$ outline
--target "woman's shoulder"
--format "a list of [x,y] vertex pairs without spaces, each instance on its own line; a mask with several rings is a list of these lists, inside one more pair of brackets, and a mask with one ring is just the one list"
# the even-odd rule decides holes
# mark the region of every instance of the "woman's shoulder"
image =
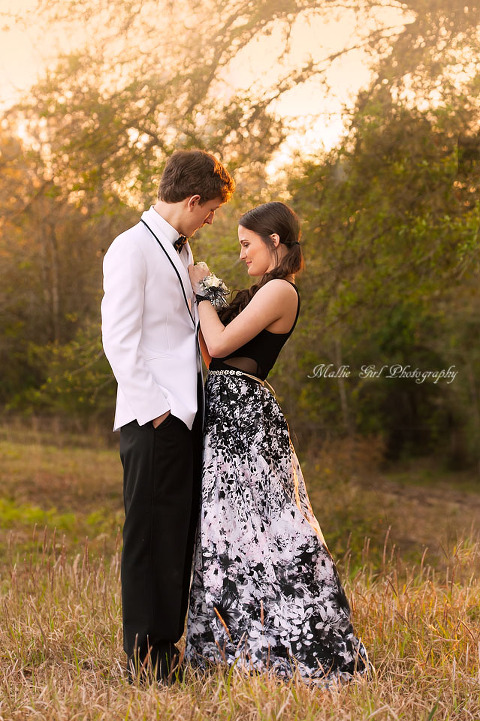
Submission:
[[[274,314],[278,320],[279,315],[289,318],[293,318],[299,307],[299,296],[294,285],[283,279],[276,278],[270,280],[257,291],[251,301],[252,307],[257,312],[265,312],[269,315]],[[279,329],[274,328],[274,333]]]
[[256,295],[262,293],[262,295],[279,296],[286,298],[290,296],[296,298],[298,294],[298,290],[295,284],[283,278],[275,278],[270,280],[258,290]]

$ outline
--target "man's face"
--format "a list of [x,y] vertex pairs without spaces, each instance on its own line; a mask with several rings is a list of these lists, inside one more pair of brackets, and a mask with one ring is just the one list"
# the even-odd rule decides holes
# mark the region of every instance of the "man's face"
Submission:
[[188,211],[185,217],[184,226],[181,231],[188,237],[192,237],[197,230],[207,224],[212,224],[215,216],[216,210],[224,203],[220,197],[206,202],[202,205],[199,196],[193,196],[189,201],[187,208]]

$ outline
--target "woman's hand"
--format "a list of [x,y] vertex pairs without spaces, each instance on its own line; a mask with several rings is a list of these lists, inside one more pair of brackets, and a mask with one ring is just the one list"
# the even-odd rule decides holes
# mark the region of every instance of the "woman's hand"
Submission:
[[199,284],[204,278],[210,275],[210,271],[206,263],[202,262],[196,263],[198,264],[188,266],[188,270],[193,290],[195,294],[200,294],[201,290]]

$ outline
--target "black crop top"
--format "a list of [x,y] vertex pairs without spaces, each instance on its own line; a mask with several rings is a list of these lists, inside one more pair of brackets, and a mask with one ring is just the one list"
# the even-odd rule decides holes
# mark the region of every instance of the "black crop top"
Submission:
[[[291,283],[297,293],[298,298],[297,313],[292,327],[288,333],[274,333],[264,329],[248,342],[225,357],[212,359],[209,366],[209,370],[222,370],[235,368],[256,376],[264,380],[272,368],[282,348],[294,330],[298,318],[300,307],[300,296],[295,285]],[[232,363],[225,363],[231,359]]]

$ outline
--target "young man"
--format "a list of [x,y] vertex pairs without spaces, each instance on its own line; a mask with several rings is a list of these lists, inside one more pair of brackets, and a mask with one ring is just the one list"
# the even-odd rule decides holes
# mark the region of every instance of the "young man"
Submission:
[[123,531],[122,592],[124,644],[130,677],[153,670],[157,680],[166,679],[175,667],[179,652],[175,645],[183,633],[189,588],[195,526],[197,517],[201,465],[202,389],[196,308],[187,268],[194,261],[187,240],[203,225],[213,223],[216,210],[231,197],[235,185],[227,171],[213,156],[203,151],[176,151],[168,160],[161,179],[156,204],[143,214],[139,224],[116,237],[104,259],[104,297],[102,303],[102,332],[104,349],[118,383],[118,390],[114,430],[120,429],[120,454],[124,470],[125,523]]

